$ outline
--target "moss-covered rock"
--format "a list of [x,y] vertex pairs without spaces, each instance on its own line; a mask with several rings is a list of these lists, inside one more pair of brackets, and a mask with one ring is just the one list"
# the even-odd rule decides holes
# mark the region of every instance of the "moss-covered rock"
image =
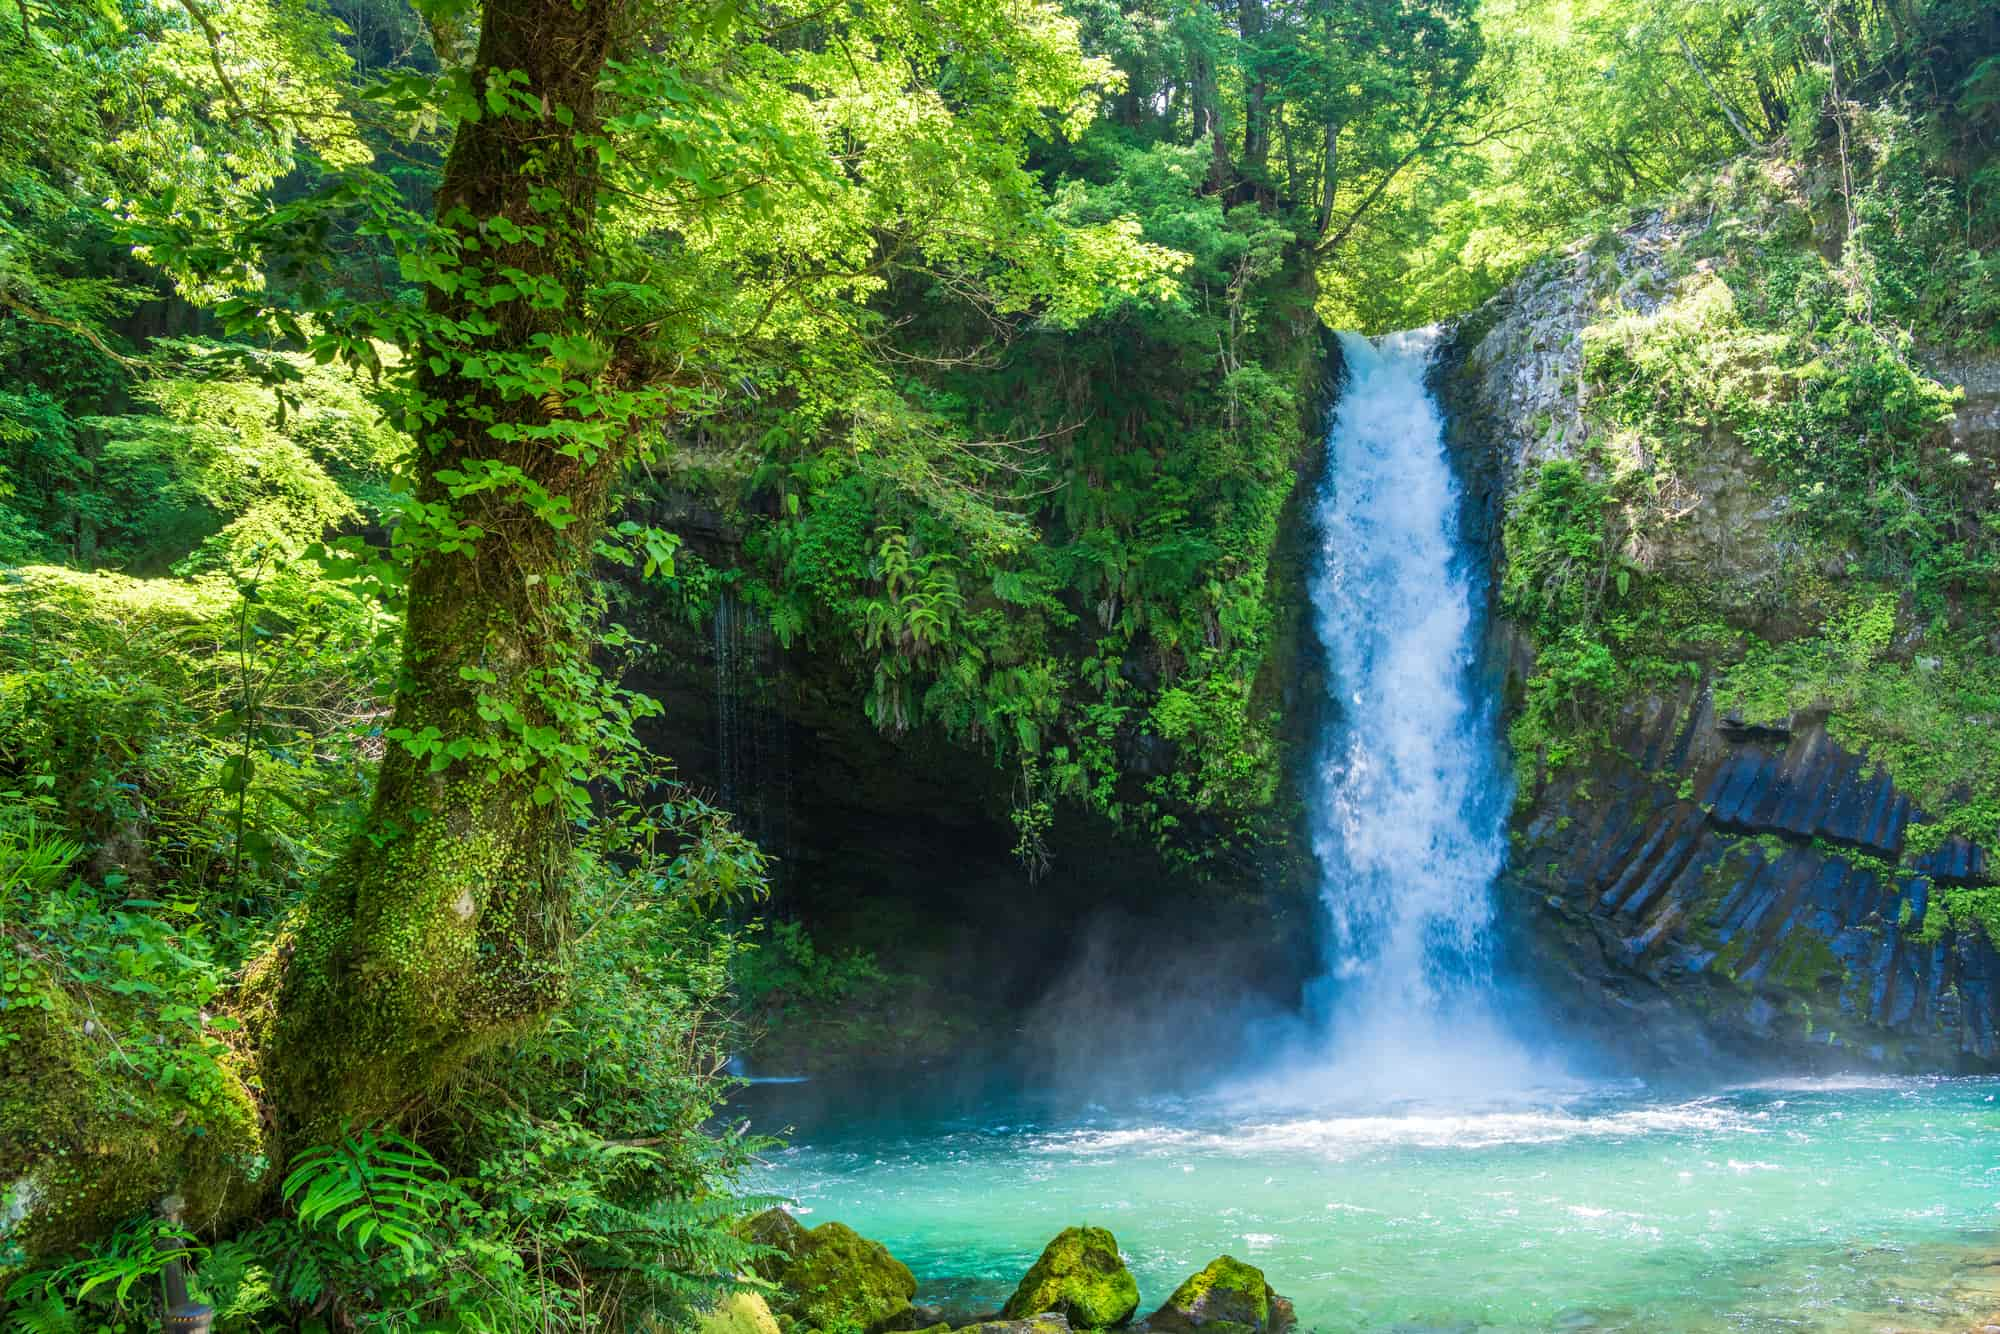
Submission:
[[1070,1322],[1060,1313],[1051,1312],[1037,1314],[1024,1319],[1003,1319],[978,1322],[961,1328],[955,1334],[1070,1334]]
[[699,1319],[695,1334],[780,1334],[778,1323],[763,1296],[754,1292],[743,1291],[732,1294]]
[[[1972,725],[2000,689],[1991,517],[2000,469],[2000,357],[1920,358],[1892,324],[1857,321],[1831,269],[1815,176],[1764,158],[1690,180],[1683,199],[1532,268],[1446,343],[1434,378],[1467,508],[1462,531],[1488,556],[1496,621],[1490,663],[1503,673],[1512,748],[1519,770],[1504,947],[1558,1010],[1646,1063],[1706,1070],[1735,1059],[1799,1069],[2000,1069],[2000,856],[2000,730]],[[1570,580],[1564,551],[1588,549],[1595,581]]]
[[1293,1323],[1292,1305],[1272,1290],[1261,1270],[1229,1256],[1221,1256],[1182,1283],[1161,1307],[1146,1319],[1151,1330],[1180,1334],[1200,1329],[1205,1334],[1280,1334]]
[[772,1209],[752,1220],[748,1230],[752,1240],[776,1252],[757,1265],[758,1274],[786,1290],[779,1312],[798,1327],[821,1330],[858,1330],[871,1334],[895,1328],[909,1314],[916,1285],[912,1272],[881,1245],[834,1221],[808,1230],[782,1209]]
[[1099,1329],[1127,1323],[1136,1309],[1139,1297],[1137,1284],[1120,1257],[1116,1240],[1107,1229],[1071,1226],[1052,1240],[1003,1308],[1002,1318],[1013,1321],[1048,1312],[1064,1314],[1071,1326],[1084,1329]]
[[[240,1213],[267,1180],[264,1131],[239,1057],[156,1045],[144,1052],[145,1068],[117,1050],[108,1034],[68,991],[19,961],[14,938],[0,929],[0,949],[10,952],[0,974],[13,992],[0,1006],[0,1284],[27,1263],[72,1249],[172,1196],[185,1221],[203,1228]],[[182,1082],[167,1086],[165,1072]]]

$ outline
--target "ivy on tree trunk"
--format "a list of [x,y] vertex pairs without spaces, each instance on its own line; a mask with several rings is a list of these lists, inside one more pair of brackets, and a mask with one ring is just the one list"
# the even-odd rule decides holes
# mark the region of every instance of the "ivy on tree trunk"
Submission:
[[459,125],[438,190],[436,216],[458,253],[428,293],[428,337],[417,347],[421,456],[416,499],[434,527],[417,546],[410,574],[403,669],[371,816],[272,959],[263,1076],[287,1139],[312,1143],[351,1122],[379,1116],[434,1085],[468,1056],[551,1011],[563,997],[571,852],[565,803],[554,798],[541,749],[563,743],[566,701],[589,654],[581,585],[625,450],[616,437],[582,449],[560,427],[574,411],[560,387],[538,395],[523,370],[549,365],[559,387],[588,338],[583,328],[598,202],[597,95],[623,6],[620,0],[487,0],[471,78],[487,109]]

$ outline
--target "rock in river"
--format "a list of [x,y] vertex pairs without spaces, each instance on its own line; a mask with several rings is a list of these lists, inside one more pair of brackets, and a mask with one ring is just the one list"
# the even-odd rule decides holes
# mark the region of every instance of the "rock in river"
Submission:
[[856,1327],[865,1334],[876,1334],[897,1327],[909,1312],[917,1285],[911,1271],[881,1245],[834,1221],[808,1230],[783,1209],[772,1209],[750,1222],[751,1239],[778,1252],[757,1265],[760,1276],[780,1284],[787,1292],[780,1312],[801,1327],[822,1330]]
[[1115,1238],[1107,1229],[1071,1226],[1051,1241],[1002,1310],[1003,1319],[1013,1321],[1044,1313],[1060,1313],[1076,1329],[1101,1329],[1128,1323],[1139,1301],[1138,1286],[1121,1258]]
[[1181,1284],[1163,1306],[1145,1320],[1149,1329],[1174,1334],[1187,1334],[1199,1330],[1209,1334],[1281,1334],[1296,1322],[1291,1303],[1272,1291],[1261,1270],[1228,1256],[1221,1256]]

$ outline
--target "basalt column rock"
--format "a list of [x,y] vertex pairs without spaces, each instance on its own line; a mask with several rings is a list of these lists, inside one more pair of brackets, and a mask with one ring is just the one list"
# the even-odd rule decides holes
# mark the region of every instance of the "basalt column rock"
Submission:
[[1530,796],[1506,884],[1513,945],[1575,1024],[1599,1030],[1624,1047],[1646,1043],[1692,1064],[1723,1056],[1828,1068],[1861,1065],[1908,1070],[1987,1068],[2000,1063],[1999,956],[1978,926],[1951,927],[1932,913],[1940,887],[1993,884],[1990,852],[1956,840],[1921,858],[1904,858],[1906,834],[1919,812],[1886,771],[1833,740],[1822,717],[1798,717],[1785,727],[1748,728],[1715,714],[1708,691],[1692,685],[1675,698],[1643,700],[1627,711],[1614,751],[1544,783]]

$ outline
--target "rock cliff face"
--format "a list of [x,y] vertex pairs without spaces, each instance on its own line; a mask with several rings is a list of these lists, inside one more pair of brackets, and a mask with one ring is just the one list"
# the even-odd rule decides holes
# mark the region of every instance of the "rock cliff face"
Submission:
[[[1525,765],[1503,902],[1514,960],[1569,1023],[1595,1031],[1616,1048],[1692,1065],[1732,1057],[1777,1067],[1957,1070],[2000,1067],[2000,959],[1983,926],[1934,910],[1942,893],[2000,883],[1996,852],[1954,837],[1919,856],[1908,835],[1925,812],[1886,766],[1840,743],[1837,715],[1818,709],[1752,725],[1715,702],[1728,654],[1686,661],[1683,683],[1620,701],[1600,743],[1564,765]],[[1506,512],[1542,460],[1584,457],[1595,430],[1582,363],[1583,330],[1610,309],[1647,311],[1665,299],[1684,229],[1661,217],[1546,262],[1448,338],[1436,372],[1466,490],[1467,530],[1489,545],[1497,583],[1507,558],[1503,531]],[[1680,521],[1669,532],[1614,531],[1627,567],[1692,592],[1719,623],[1778,644],[1813,628],[1790,592],[1799,554],[1785,547],[1787,497],[1770,483],[1748,451],[1719,434],[1680,479]],[[1964,390],[1951,442],[1985,462],[2000,449],[2000,360],[1927,360],[1929,373]],[[1494,628],[1491,660],[1513,702],[1534,668],[1537,648],[1528,629],[1501,621]]]
[[2000,958],[1981,930],[1938,931],[1928,915],[1939,886],[1987,883],[1987,852],[1958,840],[1906,864],[1904,842],[1913,807],[1888,772],[1830,739],[1823,717],[1799,718],[1787,729],[1744,728],[1716,715],[1708,691],[1693,685],[1677,697],[1639,700],[1627,716],[1616,749],[1539,787],[1522,812],[1507,889],[1521,954],[1570,1020],[1630,1049],[1636,1041],[1693,1061],[1723,1056],[1828,1069],[1859,1064],[1898,1070],[1986,1068],[2000,1061]]

